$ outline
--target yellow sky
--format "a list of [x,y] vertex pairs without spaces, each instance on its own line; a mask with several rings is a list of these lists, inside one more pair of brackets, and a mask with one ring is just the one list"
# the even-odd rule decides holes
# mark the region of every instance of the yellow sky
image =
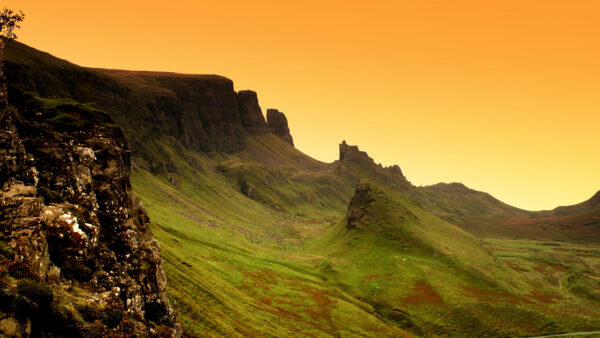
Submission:
[[343,139],[359,146],[384,165],[399,164],[410,181],[416,185],[456,181],[490,193],[509,204],[528,209],[544,209],[581,202],[600,190],[600,3],[596,1],[483,1],[479,0],[367,1],[203,1],[183,0],[157,1],[7,0],[1,5],[26,11],[27,18],[19,35],[22,42],[84,66],[111,68],[221,74],[234,80],[236,88],[257,90],[262,108],[277,108],[286,113],[297,148],[318,159],[329,162],[337,159],[337,144]]

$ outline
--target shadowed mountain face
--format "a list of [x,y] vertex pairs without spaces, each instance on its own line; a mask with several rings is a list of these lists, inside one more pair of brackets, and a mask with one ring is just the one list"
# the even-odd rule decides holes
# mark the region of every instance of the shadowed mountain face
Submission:
[[72,337],[118,335],[178,336],[172,309],[166,293],[166,283],[158,242],[153,238],[148,217],[145,210],[134,196],[130,183],[130,153],[122,131],[109,116],[88,106],[63,104],[53,107],[45,107],[31,96],[12,90],[10,94],[11,107],[0,109],[0,236],[0,332],[10,336],[67,336]]
[[[57,139],[66,141],[64,153],[77,152],[86,135],[63,133],[38,138],[29,125],[38,119],[76,133],[78,126],[101,124],[100,130],[121,131],[102,110],[120,125],[132,144],[132,188],[146,207],[163,257],[170,299],[187,336],[402,336],[409,335],[522,336],[600,328],[600,307],[599,194],[579,205],[538,212],[524,211],[458,183],[414,187],[397,166],[383,167],[356,146],[341,142],[339,161],[323,164],[294,148],[286,116],[274,109],[268,109],[266,121],[256,93],[249,91],[235,92],[231,80],[215,75],[195,75],[82,68],[12,41],[7,48],[7,73],[14,92],[30,92],[42,110],[55,112],[21,124],[19,135],[26,150],[39,153],[39,159],[54,158],[42,150]],[[122,160],[108,161],[91,177],[92,183],[128,174],[128,152]],[[4,167],[14,167],[12,160],[26,162],[24,152],[12,146],[3,163],[0,179],[10,176],[31,185],[27,169],[3,177]],[[73,198],[68,185],[44,177],[44,184],[52,187],[44,196]],[[127,224],[145,227],[148,219],[131,197],[124,210],[136,218]],[[169,323],[161,308],[148,305],[149,312]],[[105,236],[108,251],[123,236]],[[104,200],[113,189],[98,188],[97,198]],[[121,224],[102,214],[108,230]],[[11,144],[15,134],[8,133],[3,144]],[[23,197],[40,199],[28,189]],[[122,153],[116,150],[105,155],[109,159]],[[74,269],[57,260],[68,274]],[[122,177],[125,195],[129,195],[126,179]],[[119,251],[117,261],[129,262]]]
[[284,114],[276,109],[267,109],[267,121],[269,129],[272,133],[276,135],[288,143],[293,146],[294,145],[292,136],[291,136],[289,128],[287,119]]
[[[247,147],[248,137],[273,133],[293,147],[293,142],[285,115],[275,109],[268,109],[266,121],[259,104],[257,94],[251,91],[235,92],[231,80],[215,75],[191,75],[155,72],[141,72],[83,68],[14,41],[8,41],[5,52],[6,60],[5,65],[8,82],[22,91],[46,98],[69,98],[79,102],[92,102],[109,113],[124,129],[130,141],[136,165],[156,173],[174,173],[179,165],[170,161],[157,141],[163,139],[172,139],[185,148],[194,151],[231,153],[240,152]],[[600,193],[582,204],[558,208],[552,211],[531,212],[512,207],[483,192],[474,191],[458,183],[444,184],[415,188],[406,180],[398,166],[383,168],[355,146],[349,146],[344,141],[340,146],[340,160],[334,163],[336,174],[353,180],[368,177],[381,184],[391,184],[406,191],[426,209],[438,216],[480,236],[525,237],[531,236],[588,238],[599,230]],[[280,157],[260,152],[252,155],[266,160],[268,166],[281,161]]]
[[171,136],[188,149],[205,152],[215,151],[228,153],[241,151],[245,148],[247,135],[258,135],[272,131],[293,145],[285,116],[281,113],[272,113],[268,126],[259,106],[256,93],[249,91],[234,92],[232,80],[216,75],[193,75],[153,72],[140,72],[84,68],[59,59],[14,41],[8,41],[5,50],[6,58],[5,65],[8,82],[23,91],[45,98],[69,98],[79,102],[93,102],[101,109],[110,112],[113,117],[126,131],[136,156],[142,157],[154,171],[168,171],[172,164],[161,162],[161,157],[151,153],[146,146],[154,140]]

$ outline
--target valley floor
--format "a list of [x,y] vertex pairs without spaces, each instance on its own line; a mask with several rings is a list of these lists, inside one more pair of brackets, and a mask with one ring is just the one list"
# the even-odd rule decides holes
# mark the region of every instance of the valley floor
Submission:
[[[416,207],[408,207],[418,218],[433,226],[430,233],[440,232],[440,237],[427,239],[437,247],[423,246],[399,240],[401,234],[383,230],[375,234],[361,229],[346,233],[345,207],[326,214],[307,210],[283,211],[239,193],[239,182],[215,171],[217,166],[212,159],[198,158],[204,169],[200,171],[183,166],[176,179],[153,174],[141,169],[135,169],[131,177],[135,192],[146,208],[153,222],[153,233],[160,243],[172,303],[187,336],[467,336],[529,336],[600,329],[600,246],[565,242],[475,238],[438,219],[430,219]],[[389,199],[409,203],[394,195]]]

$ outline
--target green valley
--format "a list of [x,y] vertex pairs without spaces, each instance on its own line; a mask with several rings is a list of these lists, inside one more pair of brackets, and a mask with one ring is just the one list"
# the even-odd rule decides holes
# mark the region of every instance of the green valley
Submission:
[[[133,192],[124,206],[142,203],[149,217],[153,235],[160,244],[169,300],[184,336],[313,336],[356,336],[379,337],[412,336],[529,336],[600,330],[600,193],[582,204],[545,211],[527,211],[512,207],[487,194],[456,183],[419,187],[412,185],[398,166],[383,167],[358,148],[343,141],[339,146],[339,161],[323,163],[296,149],[284,113],[269,108],[266,120],[254,91],[234,91],[233,81],[217,75],[194,75],[83,68],[11,40],[6,47],[6,69],[10,97],[28,97],[41,109],[27,113],[38,118],[50,110],[49,124],[75,134],[90,125],[101,125],[105,135],[125,133],[129,146],[120,147],[119,160],[106,161],[106,173],[123,173],[122,185],[128,188],[129,159]],[[20,128],[31,134],[24,144],[44,145],[45,140],[31,136],[36,131],[23,121]],[[121,207],[123,224],[133,223]],[[45,189],[46,199],[60,195]],[[73,139],[66,131],[61,137]]]

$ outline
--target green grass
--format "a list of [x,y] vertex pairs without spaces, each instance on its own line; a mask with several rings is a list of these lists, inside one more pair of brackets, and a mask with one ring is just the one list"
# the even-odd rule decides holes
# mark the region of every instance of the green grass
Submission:
[[80,103],[74,100],[68,98],[64,98],[56,99],[48,98],[36,97],[36,100],[41,103],[43,108],[47,110],[48,109],[56,108],[60,106],[68,105],[80,108],[85,110],[92,111],[99,111],[95,103]]
[[[168,281],[168,290],[185,332],[190,336],[203,335],[239,336],[252,335],[282,336],[299,335],[396,336],[406,333],[414,335],[444,335],[450,332],[467,335],[528,335],[600,328],[597,294],[600,273],[600,258],[597,247],[553,242],[477,238],[421,209],[404,190],[371,182],[370,204],[361,206],[363,225],[350,231],[345,217],[353,191],[355,173],[350,178],[338,174],[335,166],[312,161],[287,146],[267,138],[250,139],[247,151],[233,155],[204,155],[187,151],[162,140],[151,149],[176,165],[170,182],[168,175],[157,176],[139,167],[132,172],[134,190],[146,207],[153,222],[153,232],[161,245]],[[382,181],[379,169],[362,168],[361,173]],[[240,177],[254,192],[250,199],[241,189]]]
[[[261,200],[254,200],[241,193],[237,182],[240,166],[244,165],[239,158],[221,158],[216,161],[208,157],[189,154],[203,170],[191,167],[164,144],[159,144],[156,151],[169,156],[171,161],[178,163],[177,187],[170,183],[167,177],[157,177],[142,169],[134,170],[132,180],[135,191],[147,209],[154,225],[153,232],[161,244],[162,253],[169,282],[169,292],[182,324],[189,335],[203,335],[211,332],[220,335],[320,335],[338,332],[350,335],[396,335],[399,331],[379,316],[369,304],[350,296],[326,280],[327,276],[313,270],[313,257],[302,254],[298,249],[305,238],[322,232],[331,224],[314,216],[318,215],[324,219],[341,217],[343,210],[311,213],[310,204],[304,199],[293,200],[285,204],[285,211],[273,208],[268,202],[279,196],[294,196],[294,191],[308,180],[293,180],[290,173],[283,174],[280,181],[273,182],[258,192],[267,197]],[[273,172],[258,163],[251,164],[264,170],[248,171],[250,185],[273,176]],[[218,165],[228,165],[226,172],[218,169]],[[319,194],[318,186],[312,193]]]
[[[398,172],[378,166],[366,157],[326,164],[308,157],[271,134],[246,139],[246,149],[238,154],[195,153],[163,135],[176,135],[176,120],[168,116],[178,110],[153,111],[154,98],[161,98],[172,90],[153,84],[153,75],[84,69],[14,42],[7,42],[5,68],[13,84],[41,96],[70,97],[83,101],[94,101],[125,129],[133,154],[132,184],[152,219],[154,235],[161,244],[170,297],[187,336],[397,336],[401,335],[484,336],[521,336],[600,329],[600,248],[596,239],[598,218],[556,217],[552,213],[531,214],[505,205],[486,194],[474,192],[454,184],[415,189]],[[48,116],[57,132],[78,130],[83,123],[101,123],[117,131],[119,127],[92,104],[83,104],[70,99],[39,99],[41,106],[57,114]],[[354,205],[359,212],[349,228],[347,214],[357,180],[369,179],[373,188]],[[68,305],[63,313],[77,313],[86,293],[76,296],[67,292],[54,294]],[[511,217],[549,217],[536,223]],[[576,210],[594,210],[595,204],[587,204]],[[26,142],[44,142],[42,137]],[[11,254],[4,247],[1,255]],[[91,309],[80,307],[85,314]]]

